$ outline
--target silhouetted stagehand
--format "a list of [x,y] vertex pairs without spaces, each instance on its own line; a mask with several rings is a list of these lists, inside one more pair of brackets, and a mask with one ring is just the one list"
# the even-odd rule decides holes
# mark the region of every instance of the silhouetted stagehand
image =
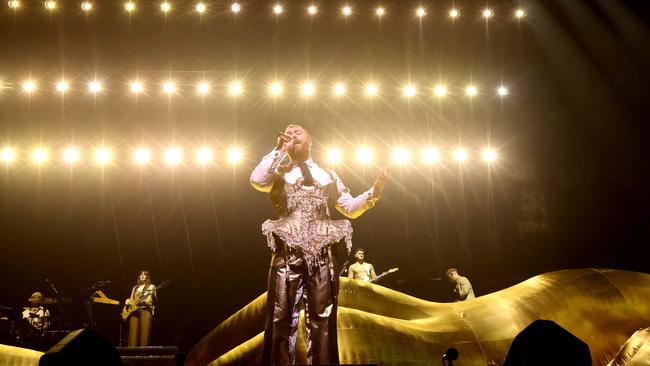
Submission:
[[[549,319],[588,345],[593,365],[602,365],[612,361],[615,366],[631,366],[649,352],[647,348],[635,348],[640,339],[648,340],[648,332],[634,334],[637,330],[647,327],[650,322],[650,275],[636,272],[602,269],[578,269],[552,272],[537,276],[509,288],[465,302],[437,303],[423,300],[374,284],[341,278],[339,298],[338,331],[339,350],[341,363],[377,363],[383,365],[423,365],[440,364],[442,356],[450,346],[458,349],[460,356],[455,363],[459,365],[473,365],[502,364],[516,336],[537,319]],[[266,294],[262,294],[214,329],[193,348],[187,359],[187,366],[259,364],[263,339]],[[301,315],[297,350],[299,363],[306,363],[306,335],[303,328],[304,319]],[[624,346],[628,339],[634,344]],[[623,354],[615,357],[620,350]]]

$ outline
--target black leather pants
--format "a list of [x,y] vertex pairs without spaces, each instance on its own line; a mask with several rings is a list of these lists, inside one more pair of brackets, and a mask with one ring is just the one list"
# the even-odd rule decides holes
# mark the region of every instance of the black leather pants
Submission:
[[262,359],[262,365],[290,365],[296,363],[296,354],[297,328],[301,303],[304,304],[308,339],[307,350],[307,361],[311,364],[338,364],[338,351],[336,320],[337,314],[338,284],[336,247],[324,249],[317,260],[318,264],[312,264],[309,271],[307,262],[299,251],[290,249],[281,244],[273,255],[268,279],[267,310]]

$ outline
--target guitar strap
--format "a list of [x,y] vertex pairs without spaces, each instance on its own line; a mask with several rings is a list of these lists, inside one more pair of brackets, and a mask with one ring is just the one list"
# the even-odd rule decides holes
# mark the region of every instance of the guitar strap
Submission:
[[139,285],[135,285],[132,289],[131,296],[130,295],[131,301],[131,303],[134,304],[135,298],[135,293],[136,289],[138,286]]

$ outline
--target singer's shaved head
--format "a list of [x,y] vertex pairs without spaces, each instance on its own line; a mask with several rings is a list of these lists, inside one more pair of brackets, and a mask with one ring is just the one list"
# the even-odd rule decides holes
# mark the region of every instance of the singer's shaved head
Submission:
[[302,130],[311,138],[311,135],[307,129],[300,125],[296,124],[290,124],[285,128],[285,132],[287,132],[291,129],[295,129],[298,128]]

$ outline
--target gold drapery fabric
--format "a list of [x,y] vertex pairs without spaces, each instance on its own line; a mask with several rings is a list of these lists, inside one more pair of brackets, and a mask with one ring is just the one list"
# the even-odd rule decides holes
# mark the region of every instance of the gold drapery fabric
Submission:
[[[485,366],[489,361],[503,362],[514,337],[537,318],[553,320],[589,345],[593,364],[602,365],[612,360],[622,346],[636,330],[650,326],[650,275],[636,272],[602,269],[576,269],[551,272],[537,276],[509,288],[464,302],[450,303],[438,303],[422,300],[378,285],[341,278],[339,297],[338,334],[340,363],[378,363],[382,365],[418,365],[439,364],[441,356],[449,347],[456,347],[460,352],[459,364]],[[257,364],[260,357],[264,324],[264,309],[266,298],[264,293],[218,326],[201,340],[190,353],[186,364],[192,366],[242,364]],[[298,359],[305,359],[305,335],[301,328],[298,343]]]

